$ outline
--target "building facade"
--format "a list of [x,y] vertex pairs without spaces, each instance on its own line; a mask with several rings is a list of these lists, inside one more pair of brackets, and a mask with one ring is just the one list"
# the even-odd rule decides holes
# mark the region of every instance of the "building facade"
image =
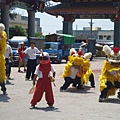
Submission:
[[[21,16],[19,13],[14,20],[11,20],[10,18],[9,23],[9,27],[16,26],[20,26],[24,28],[24,30],[25,28],[27,32],[28,28],[28,17],[24,16]],[[35,32],[42,32],[42,30],[40,26],[40,18],[35,18]]]
[[[101,28],[97,28],[96,26],[96,28],[92,28],[92,32],[91,31],[90,28],[91,27],[83,27],[83,30],[73,30],[73,34],[75,37],[75,39],[78,39],[83,40],[91,38],[91,33],[92,33],[92,39],[93,38],[95,38],[97,42],[98,41],[109,41],[107,42],[112,41],[114,40],[114,30],[102,30]],[[61,34],[62,32],[62,30],[60,30],[56,31],[56,32]]]

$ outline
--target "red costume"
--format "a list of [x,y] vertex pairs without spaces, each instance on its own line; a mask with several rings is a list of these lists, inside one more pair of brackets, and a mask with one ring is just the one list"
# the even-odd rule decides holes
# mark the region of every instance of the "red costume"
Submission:
[[[35,73],[36,75],[36,71],[37,73],[41,73],[39,74],[41,75],[37,74],[39,78],[36,85],[35,91],[33,97],[31,101],[31,105],[34,106],[41,100],[44,92],[45,92],[45,98],[47,102],[48,105],[51,106],[54,104],[54,98],[52,88],[50,77],[50,71],[53,71],[51,72],[55,73],[55,70],[51,64],[49,57],[47,60],[43,59],[47,56],[42,56],[42,60],[41,58],[40,63],[37,67]],[[55,77],[55,76],[53,73],[53,77]],[[37,72],[38,70],[39,72]],[[33,84],[34,86],[34,83]]]

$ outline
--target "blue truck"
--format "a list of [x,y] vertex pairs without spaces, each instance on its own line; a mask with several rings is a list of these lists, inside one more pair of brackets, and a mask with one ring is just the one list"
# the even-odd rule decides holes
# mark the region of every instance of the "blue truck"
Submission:
[[43,52],[48,52],[51,60],[54,64],[54,62],[61,63],[61,62],[64,58],[67,62],[68,58],[68,57],[70,49],[74,43],[74,36],[65,34],[49,34],[48,36],[47,34],[45,40],[44,45]]

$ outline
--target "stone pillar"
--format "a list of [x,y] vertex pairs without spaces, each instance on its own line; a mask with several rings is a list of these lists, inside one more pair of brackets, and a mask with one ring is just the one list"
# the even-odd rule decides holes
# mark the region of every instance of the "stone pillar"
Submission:
[[63,25],[63,34],[66,34],[73,35],[73,23],[74,19],[73,18],[69,16],[65,16],[64,18]]
[[119,47],[120,49],[120,21],[115,21],[114,24],[114,46]]
[[118,14],[117,13],[116,17],[114,21],[114,46],[115,46],[120,48],[120,9],[119,7]]
[[9,38],[9,5],[7,4],[2,4],[1,13],[1,24],[2,22],[5,26],[5,30],[7,35],[8,40]]
[[28,10],[27,13],[28,11],[28,37],[29,41],[30,43],[30,38],[29,40],[30,37],[34,37],[35,35],[35,11]]

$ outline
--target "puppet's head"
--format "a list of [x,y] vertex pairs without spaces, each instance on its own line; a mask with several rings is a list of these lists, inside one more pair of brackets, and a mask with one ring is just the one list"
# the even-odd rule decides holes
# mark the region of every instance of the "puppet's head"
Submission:
[[71,63],[74,65],[78,65],[79,66],[83,64],[84,64],[84,59],[81,57],[76,56],[72,58]]
[[46,52],[44,52],[40,54],[40,64],[46,64],[50,62],[50,58],[48,53]]
[[40,54],[40,61],[39,70],[43,72],[48,73],[49,73],[51,69],[50,65],[51,67],[51,63],[49,55],[47,52],[44,52]]
[[6,50],[6,42],[7,36],[5,30],[4,32],[5,28],[4,24],[0,23],[0,55],[4,55],[4,54]]
[[107,56],[107,61],[113,65],[116,66],[120,65],[120,51],[118,47],[114,47],[112,50],[109,46],[105,45],[104,47],[103,45],[103,50]]
[[83,57],[83,54],[81,50],[79,50],[78,53],[78,57]]
[[89,52],[84,54],[84,58],[85,60],[89,60],[92,56],[92,54],[93,53]]
[[68,59],[71,63],[72,58],[76,56],[77,56],[77,51],[73,48],[71,48],[69,54]]
[[4,24],[0,23],[0,33],[2,33],[5,29],[5,28]]

